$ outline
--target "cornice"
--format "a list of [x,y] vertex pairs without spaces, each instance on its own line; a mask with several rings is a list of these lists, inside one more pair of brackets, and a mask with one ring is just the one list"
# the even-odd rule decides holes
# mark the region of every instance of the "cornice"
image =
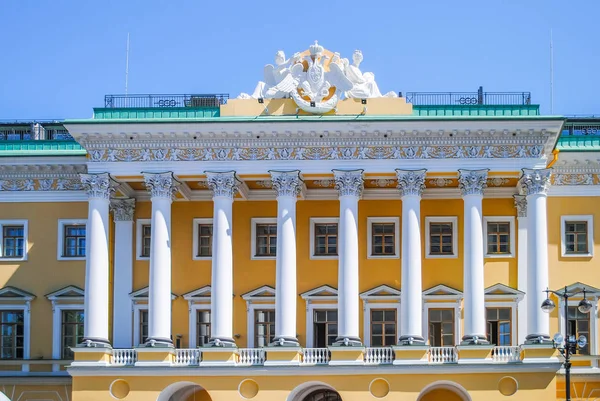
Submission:
[[44,164],[31,164],[27,165],[0,165],[0,178],[19,178],[23,179],[30,178],[34,179],[53,178],[78,178],[78,173],[87,173],[87,166],[84,164],[54,164],[50,165]]

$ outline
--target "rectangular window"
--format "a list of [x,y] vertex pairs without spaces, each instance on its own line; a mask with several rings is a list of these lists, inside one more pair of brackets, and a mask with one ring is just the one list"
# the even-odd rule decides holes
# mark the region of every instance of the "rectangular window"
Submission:
[[84,310],[62,310],[62,330],[61,353],[62,359],[69,360],[73,360],[73,353],[70,348],[75,347],[83,341],[84,329]]
[[454,334],[454,309],[429,309],[429,314],[428,318],[429,324],[429,336],[430,346],[438,347],[443,346],[451,346],[455,345]]
[[430,223],[429,228],[429,240],[430,246],[429,255],[454,255],[453,242],[453,222],[439,222],[437,223]]
[[149,317],[148,310],[140,310],[139,329],[139,336],[140,336],[139,340],[139,344],[145,344],[148,338],[148,323]]
[[511,318],[512,312],[511,308],[486,308],[487,320],[487,339],[492,345],[501,346],[510,346],[512,343],[511,332]]
[[565,221],[565,254],[589,254],[588,243],[588,225],[587,221]]
[[511,254],[510,233],[510,222],[487,222],[487,254]]
[[64,244],[63,257],[85,257],[86,247],[86,225],[80,224],[72,224],[70,225],[64,225]]
[[0,314],[1,321],[0,344],[0,359],[23,359],[24,355],[24,311],[2,311]]
[[315,223],[314,228],[314,256],[337,256],[338,228],[338,223]]
[[263,347],[267,346],[274,341],[275,333],[275,310],[255,310],[255,347]]
[[277,234],[277,224],[256,224],[256,256],[262,257],[267,256],[276,256]]
[[395,255],[395,223],[372,223],[372,232],[371,237],[372,245],[371,249],[372,251],[371,255]]
[[589,347],[589,342],[593,340],[590,337],[590,318],[588,313],[583,313],[579,311],[577,306],[568,306],[568,325],[569,323],[568,331],[569,335],[573,335],[577,338],[582,335],[586,337],[587,341],[586,347],[578,348],[577,354],[588,355],[590,354]]
[[337,337],[337,310],[314,310],[314,346],[318,348],[323,348],[332,345],[335,341]]
[[211,335],[211,314],[210,310],[198,310],[197,313],[196,326],[197,346],[201,347],[209,343]]
[[2,258],[21,258],[24,256],[25,230],[23,225],[7,225],[2,227]]
[[197,257],[212,257],[213,224],[198,224],[198,233],[197,231],[198,238],[198,242]]
[[151,225],[149,224],[145,224],[141,226],[142,234],[142,246],[141,255],[139,256],[146,257],[150,257],[151,237]]
[[396,330],[397,324],[397,311],[394,309],[371,309],[371,346],[378,347],[395,345],[397,342],[397,334]]

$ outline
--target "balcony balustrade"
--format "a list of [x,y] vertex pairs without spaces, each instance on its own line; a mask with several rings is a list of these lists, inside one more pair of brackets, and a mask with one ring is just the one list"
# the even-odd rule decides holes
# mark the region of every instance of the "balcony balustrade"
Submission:
[[431,347],[429,350],[429,362],[433,364],[437,364],[458,363],[458,352],[456,347],[450,346],[445,347]]
[[238,348],[239,356],[238,366],[245,366],[264,365],[265,359],[265,352],[264,348]]
[[498,363],[521,362],[521,351],[520,347],[516,346],[495,346],[492,351],[492,361]]
[[329,349],[325,348],[304,348],[303,353],[303,357],[301,365],[325,365],[329,363],[331,356]]
[[370,365],[377,365],[392,364],[395,356],[394,350],[390,347],[367,347],[365,353],[364,358],[365,364]]
[[133,366],[137,361],[137,351],[134,349],[113,349],[112,360],[112,365],[117,366]]
[[198,366],[201,359],[201,350],[198,348],[194,349],[175,349],[175,365],[180,366]]

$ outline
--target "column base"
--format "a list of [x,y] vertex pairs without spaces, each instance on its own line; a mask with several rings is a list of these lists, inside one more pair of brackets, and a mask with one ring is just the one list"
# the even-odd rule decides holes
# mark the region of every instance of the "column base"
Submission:
[[478,343],[476,344],[472,342],[467,344],[462,344],[457,347],[458,355],[458,364],[483,364],[491,362],[492,356],[493,345],[491,345],[486,340],[486,344]]
[[264,366],[299,366],[301,362],[302,356],[302,348],[298,346],[281,346],[271,346],[266,350],[267,356]]
[[523,363],[553,363],[559,362],[558,355],[558,350],[554,348],[553,344],[549,341],[545,343],[530,344],[526,344],[521,346],[522,358]]
[[74,352],[74,360],[70,365],[74,367],[87,367],[110,366],[113,352],[112,348],[110,346],[106,347],[98,347],[82,345],[79,345],[70,349]]
[[269,347],[300,347],[299,343],[297,339],[292,337],[275,337],[273,341],[269,345]]
[[171,366],[175,361],[175,349],[172,345],[153,346],[145,345],[135,348],[137,352],[137,360],[134,366]]
[[423,337],[414,335],[404,335],[400,337],[398,342],[398,346],[423,346],[427,343]]
[[337,337],[335,342],[334,342],[332,346],[335,347],[363,347],[362,341],[357,337]]
[[75,347],[79,348],[112,348],[112,347],[110,343],[107,339],[89,337],[85,338],[84,338],[82,342]]
[[144,344],[143,343],[143,347],[162,348],[173,348],[173,343],[171,339],[167,339],[161,338],[155,337],[157,338],[148,338]]
[[471,334],[473,335],[464,335],[460,344],[462,346],[467,346],[471,345],[476,346],[485,346],[490,344],[485,335],[475,334]]
[[226,348],[237,348],[237,346],[234,339],[232,338],[221,337],[217,338],[211,338],[208,344],[204,345],[209,348],[213,347]]
[[553,342],[549,335],[545,334],[528,334],[526,338],[525,344],[548,344],[552,346]]
[[430,346],[423,344],[417,344],[419,345],[413,343],[413,345],[400,345],[392,347],[395,354],[395,358],[392,365],[424,365],[429,363],[429,356],[428,354]]
[[202,351],[202,360],[199,364],[199,366],[217,367],[230,366],[236,366],[238,362],[239,358],[239,353],[237,348],[229,346],[225,347],[220,345],[221,346],[212,346],[211,347],[209,343]]
[[333,366],[350,365],[364,365],[364,357],[365,347],[361,345],[357,346],[336,346],[335,345],[328,347],[331,354],[329,365]]

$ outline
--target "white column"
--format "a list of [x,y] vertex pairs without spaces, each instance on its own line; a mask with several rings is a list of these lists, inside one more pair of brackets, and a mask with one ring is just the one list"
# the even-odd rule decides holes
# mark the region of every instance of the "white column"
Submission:
[[359,262],[358,219],[358,202],[363,192],[363,183],[362,170],[353,170],[349,171],[339,170],[333,170],[336,188],[339,194],[340,208],[338,243],[339,266],[338,271],[338,336],[336,340],[336,345],[362,345],[359,335]]
[[527,292],[528,256],[527,247],[528,249],[527,228],[527,201],[525,195],[514,195],[514,200],[517,211],[517,227],[518,281],[518,290],[525,294],[518,304],[517,331],[518,344],[524,344],[527,333],[527,318],[528,314],[527,301]]
[[130,308],[126,306],[131,302],[129,296],[133,288],[133,218],[135,206],[135,199],[113,199],[110,206],[113,212],[113,219],[115,223],[114,242],[113,317],[113,346],[116,348],[131,348],[133,345],[133,315]]
[[487,169],[481,170],[459,170],[459,186],[461,190],[464,203],[464,314],[464,335],[462,339],[462,344],[487,344],[486,331],[484,272],[484,253],[482,207],[483,192],[487,184]]
[[214,209],[213,214],[212,280],[211,285],[211,337],[209,345],[213,346],[236,347],[233,337],[233,255],[232,234],[232,214],[233,198],[238,186],[238,182],[235,176],[235,172],[206,172],[209,187],[213,192]]
[[422,331],[422,280],[421,259],[422,261],[420,218],[420,204],[422,192],[425,188],[425,178],[426,170],[397,170],[398,186],[402,202],[402,232],[401,237],[402,241],[401,258],[401,319],[399,345],[424,345],[425,341]]
[[179,184],[170,171],[165,173],[144,173],[145,184],[151,195],[152,208],[151,223],[150,266],[148,314],[148,333],[147,346],[172,346],[171,323],[171,212],[172,198]]
[[296,205],[297,197],[301,189],[302,182],[299,176],[299,170],[285,172],[271,171],[273,187],[277,192],[277,202],[278,206],[277,223],[276,275],[275,328],[275,337],[272,345],[289,346],[300,346],[296,337],[296,309],[297,289],[296,282],[297,278],[296,271]]
[[550,341],[549,330],[549,315],[543,312],[540,307],[546,296],[545,291],[549,286],[548,257],[547,212],[547,194],[550,184],[551,169],[523,169],[523,173],[520,183],[527,200],[527,237],[528,249],[527,258],[528,264],[527,291],[528,301],[527,305],[528,311],[527,343],[538,343]]
[[84,343],[88,346],[110,347],[109,340],[109,246],[108,240],[109,224],[109,209],[110,197],[114,190],[114,182],[106,172],[101,174],[80,174],[81,180],[87,191],[88,197],[88,216],[86,232],[86,263],[84,309],[86,318],[84,326]]

